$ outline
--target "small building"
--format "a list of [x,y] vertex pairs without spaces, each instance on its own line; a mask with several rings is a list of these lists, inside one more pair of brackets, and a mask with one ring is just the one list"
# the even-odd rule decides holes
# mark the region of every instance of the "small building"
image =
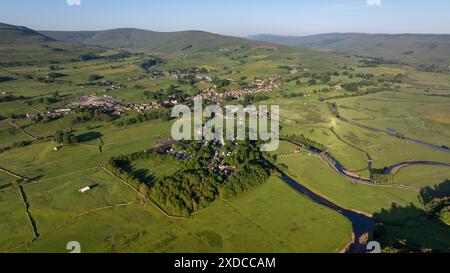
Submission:
[[83,188],[78,191],[81,193],[85,193],[91,190],[91,189],[88,185],[88,187]]

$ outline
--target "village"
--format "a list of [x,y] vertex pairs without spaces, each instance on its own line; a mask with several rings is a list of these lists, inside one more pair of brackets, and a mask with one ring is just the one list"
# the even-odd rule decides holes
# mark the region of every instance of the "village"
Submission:
[[241,89],[237,88],[227,89],[224,93],[220,93],[216,88],[211,88],[204,90],[201,94],[202,98],[208,101],[213,102],[218,104],[222,104],[224,99],[228,98],[235,99],[242,99],[246,96],[251,95],[265,93],[270,93],[275,89],[280,87],[281,83],[281,75],[276,75],[278,76],[264,79],[256,79],[253,85],[252,84],[253,88],[243,88]]
[[[80,109],[95,108],[110,112],[114,115],[121,116],[131,111],[135,111],[141,114],[152,109],[169,108],[186,101],[178,101],[174,96],[167,97],[164,101],[156,102],[154,101],[146,103],[125,103],[109,95],[99,95],[93,93],[90,95],[82,96],[64,108],[56,109],[49,109],[43,112],[32,112],[21,115],[16,115],[14,119],[26,118],[34,120],[41,119],[57,119],[77,113]],[[270,93],[281,85],[281,75],[263,79],[257,79],[251,84],[252,88],[233,88],[220,92],[215,86],[204,90],[200,94],[203,99],[211,103],[222,105],[225,99],[234,99],[239,100],[249,95],[265,93]],[[98,85],[107,86],[103,91],[108,91],[118,89],[125,88],[125,85],[115,83],[108,81],[101,81]],[[181,73],[173,71],[171,72],[165,72],[165,76],[176,78],[182,78],[187,76],[191,72]],[[209,82],[213,80],[210,76],[199,74],[195,78]],[[190,96],[186,99],[193,101],[194,96]],[[80,88],[86,88],[84,85]],[[198,70],[193,71],[198,72]]]
[[[239,143],[235,140],[226,142],[224,141],[208,141],[204,139],[197,142],[189,143],[182,142],[169,139],[165,139],[156,144],[155,144],[151,150],[156,151],[163,156],[169,155],[183,161],[188,161],[197,158],[200,160],[200,151],[207,151],[208,155],[206,159],[206,165],[201,168],[206,169],[210,169],[216,176],[228,176],[232,175],[236,172],[236,168],[226,161],[228,157],[230,159]],[[194,149],[190,149],[189,145],[195,145]]]
[[127,81],[137,81],[145,79],[159,79],[164,77],[177,80],[185,80],[194,79],[199,82],[207,83],[211,83],[214,79],[210,76],[205,73],[208,72],[203,69],[193,68],[188,69],[184,69],[165,71],[154,70],[148,71],[146,75],[144,75],[133,77],[129,77]]

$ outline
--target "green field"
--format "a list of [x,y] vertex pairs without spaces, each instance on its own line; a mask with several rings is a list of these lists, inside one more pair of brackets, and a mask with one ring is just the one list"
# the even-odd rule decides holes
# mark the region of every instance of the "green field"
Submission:
[[330,169],[318,158],[314,156],[300,155],[290,155],[279,158],[279,162],[286,165],[289,173],[295,179],[315,192],[329,199],[342,207],[372,214],[381,211],[382,208],[390,208],[393,203],[401,205],[407,205],[411,203],[419,205],[418,193],[413,191],[408,190],[387,188],[368,185],[354,184],[339,175]]
[[[84,252],[261,252],[334,252],[340,249],[350,240],[351,226],[343,216],[329,210],[298,194],[277,178],[273,177],[262,186],[230,202],[219,201],[207,209],[196,214],[189,220],[179,220],[167,218],[149,204],[144,205],[136,204],[94,212],[80,216],[80,214],[94,208],[117,203],[134,201],[133,192],[114,179],[102,179],[100,186],[87,195],[82,195],[75,191],[85,180],[76,178],[71,182],[64,183],[55,189],[51,186],[35,185],[27,187],[33,207],[33,212],[41,222],[43,236],[30,246],[18,251],[43,252],[65,252],[65,242],[77,239],[81,244]],[[88,175],[88,181],[99,181],[105,174],[96,172]],[[102,203],[95,196],[101,197]]]
[[[333,252],[341,249],[351,240],[352,224],[337,212],[322,206],[296,192],[274,175],[265,183],[226,202],[219,198],[209,206],[186,219],[168,217],[124,183],[101,168],[112,158],[145,151],[169,137],[174,120],[164,118],[135,120],[142,116],[135,110],[120,115],[96,106],[92,112],[72,105],[83,96],[107,95],[119,100],[122,105],[160,103],[181,93],[188,104],[192,96],[215,86],[220,94],[229,89],[256,88],[258,80],[279,77],[280,81],[271,91],[237,99],[225,98],[227,105],[248,102],[280,106],[281,136],[301,135],[320,144],[348,170],[365,178],[370,178],[370,166],[381,169],[405,161],[432,161],[450,163],[450,152],[407,140],[402,136],[444,147],[450,146],[450,74],[443,72],[421,72],[411,64],[385,64],[363,67],[360,57],[270,44],[202,32],[156,33],[127,29],[90,33],[46,33],[63,41],[56,41],[31,30],[0,24],[0,35],[8,30],[9,39],[0,41],[0,77],[5,80],[0,82],[0,167],[25,178],[21,181],[5,172],[0,173],[0,252],[66,252],[67,241],[79,241],[84,252]],[[450,167],[412,166],[402,169],[395,175],[392,185],[357,184],[340,175],[317,156],[304,148],[282,141],[279,149],[271,155],[277,155],[276,163],[286,168],[287,173],[304,186],[342,207],[375,216],[375,221],[388,224],[381,240],[390,246],[427,226],[427,233],[417,243],[425,247],[447,250],[449,239],[440,244],[433,234],[443,235],[449,227],[423,220],[427,215],[419,198],[419,189],[439,184],[450,177]],[[138,160],[132,163],[132,174],[157,181],[183,170],[185,162],[172,158],[162,160]],[[54,119],[40,120],[26,117],[66,108],[75,108],[76,113]],[[29,212],[40,236],[33,243],[33,231],[18,186],[22,187],[29,205]],[[72,132],[78,143],[56,143],[56,131]],[[91,185],[91,191],[81,195],[79,189]],[[75,39],[81,43],[108,47],[89,46],[71,43]],[[201,75],[211,77],[210,81],[196,79]],[[149,69],[142,65],[156,60]],[[377,132],[360,126],[367,126],[383,131]],[[337,117],[348,119],[348,124]],[[383,132],[396,133],[398,137]],[[334,103],[336,111],[329,106]]]
[[421,187],[432,186],[437,185],[450,178],[450,172],[449,168],[440,166],[410,166],[402,169],[397,173],[395,178],[395,182],[400,184],[404,184]]

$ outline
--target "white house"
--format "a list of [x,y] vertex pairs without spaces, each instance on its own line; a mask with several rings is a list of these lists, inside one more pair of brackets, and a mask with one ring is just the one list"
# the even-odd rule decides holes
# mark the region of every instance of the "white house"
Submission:
[[88,186],[88,187],[83,188],[79,190],[80,193],[84,193],[92,189]]

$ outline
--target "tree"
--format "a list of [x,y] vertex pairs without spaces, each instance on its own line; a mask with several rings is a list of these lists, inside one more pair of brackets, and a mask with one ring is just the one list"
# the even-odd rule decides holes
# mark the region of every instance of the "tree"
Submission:
[[345,83],[347,84],[342,84],[342,88],[343,88],[347,91],[351,92],[355,92],[359,90],[359,84],[357,83]]
[[62,131],[59,131],[55,132],[55,133],[53,137],[55,142],[60,144],[63,143],[64,132]]
[[56,131],[53,137],[53,138],[56,143],[61,144],[74,144],[79,142],[78,137],[73,134],[73,132]]
[[65,74],[53,72],[51,73],[49,73],[47,77],[50,79],[54,79],[66,76]]
[[311,79],[308,81],[308,85],[310,86],[317,85],[317,81],[315,79]]
[[104,78],[104,76],[95,74],[91,75],[90,75],[88,79],[88,81],[93,82]]
[[138,189],[140,193],[146,197],[148,197],[150,193],[150,188],[144,183],[142,183],[140,184]]

